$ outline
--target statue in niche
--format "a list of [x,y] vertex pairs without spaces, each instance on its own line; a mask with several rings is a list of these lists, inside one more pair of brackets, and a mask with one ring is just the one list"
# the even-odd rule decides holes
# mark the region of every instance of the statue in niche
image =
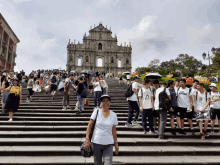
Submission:
[[111,61],[111,63],[114,63],[114,58],[112,56]]
[[101,33],[100,32],[99,39],[102,39]]
[[127,58],[126,63],[127,64],[129,64],[129,60]]
[[89,58],[90,57],[86,56],[86,62],[89,62]]

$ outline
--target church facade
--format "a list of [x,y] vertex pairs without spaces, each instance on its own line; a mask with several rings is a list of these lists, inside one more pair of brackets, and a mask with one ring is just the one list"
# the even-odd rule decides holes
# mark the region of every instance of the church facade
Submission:
[[77,70],[81,71],[85,69],[91,70],[95,72],[97,71],[108,73],[115,73],[129,71],[130,73],[132,68],[131,65],[132,49],[130,42],[127,46],[125,42],[123,47],[121,43],[120,47],[117,44],[117,36],[112,37],[111,27],[110,30],[105,27],[101,23],[92,29],[90,28],[88,37],[85,32],[83,39],[83,43],[76,44],[74,39],[74,43],[70,43],[70,39],[67,48],[67,62],[66,69],[70,71],[73,70]]

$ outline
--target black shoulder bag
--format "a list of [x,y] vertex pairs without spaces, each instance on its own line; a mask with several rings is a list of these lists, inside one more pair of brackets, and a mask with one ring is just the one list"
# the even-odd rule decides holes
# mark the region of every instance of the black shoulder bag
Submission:
[[[93,155],[92,148],[93,147],[90,147],[90,151],[89,152],[84,149],[86,142],[84,142],[81,146],[80,148],[82,156],[85,157],[91,157]],[[97,111],[96,118],[95,118],[93,126],[92,126],[89,138],[90,140],[91,141],[93,134],[96,123],[97,118],[99,110],[98,108]]]

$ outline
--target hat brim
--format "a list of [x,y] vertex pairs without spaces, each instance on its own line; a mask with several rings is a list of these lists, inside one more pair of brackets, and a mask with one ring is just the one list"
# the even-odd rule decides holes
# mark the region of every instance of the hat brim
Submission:
[[101,103],[104,98],[108,98],[111,103],[111,98],[108,96],[104,96],[100,98]]

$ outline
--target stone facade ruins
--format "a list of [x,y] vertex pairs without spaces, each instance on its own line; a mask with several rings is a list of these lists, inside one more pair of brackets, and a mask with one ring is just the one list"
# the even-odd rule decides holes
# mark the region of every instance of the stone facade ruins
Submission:
[[[120,47],[117,44],[117,36],[112,37],[112,32],[110,27],[110,31],[107,27],[104,27],[101,22],[100,24],[92,29],[90,28],[88,37],[85,32],[83,39],[83,43],[76,44],[74,39],[74,43],[70,43],[70,39],[67,48],[67,62],[66,69],[70,71],[73,70],[77,70],[81,71],[85,69],[91,70],[95,72],[97,71],[108,73],[115,73],[129,71],[131,72],[131,63],[132,53],[131,55],[132,49],[130,42],[128,47],[125,42],[123,47],[121,43]],[[98,61],[101,62],[101,65],[98,65]]]

